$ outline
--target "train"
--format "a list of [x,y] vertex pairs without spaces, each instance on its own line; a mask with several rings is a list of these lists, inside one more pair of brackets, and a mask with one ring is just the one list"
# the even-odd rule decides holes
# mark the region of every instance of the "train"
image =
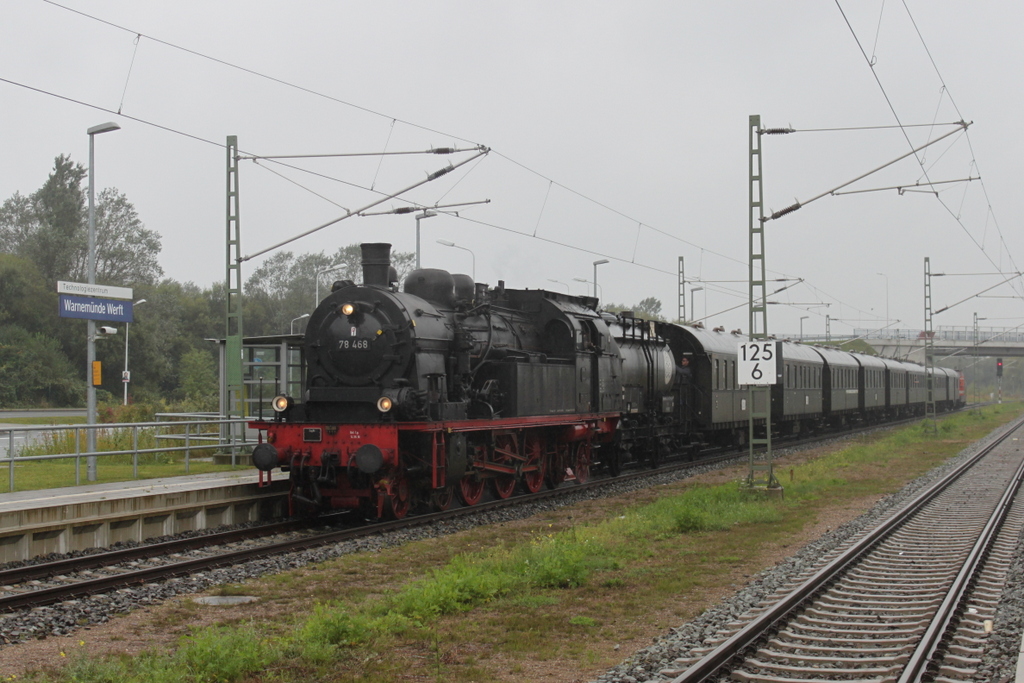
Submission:
[[[588,480],[596,470],[617,476],[624,468],[655,465],[670,456],[696,458],[709,447],[744,446],[750,433],[750,410],[764,415],[765,405],[750,406],[751,395],[771,402],[771,424],[755,423],[761,434],[794,435],[925,414],[928,374],[921,365],[777,339],[777,383],[767,392],[752,393],[737,381],[737,343],[748,340],[740,331],[640,319],[631,314],[600,311],[597,298],[536,289],[515,289],[474,282],[470,276],[429,268],[413,270],[400,288],[387,243],[362,244],[363,283],[337,280],[309,318],[302,342],[302,396],[276,395],[272,417],[249,422],[259,435],[251,460],[268,482],[274,469],[288,474],[290,515],[350,510],[371,518],[402,518],[414,510],[447,510],[457,497],[465,506],[477,504],[489,488],[497,498],[509,498],[518,487],[528,492]],[[965,404],[964,376],[953,369],[933,368],[933,395],[938,411]]]

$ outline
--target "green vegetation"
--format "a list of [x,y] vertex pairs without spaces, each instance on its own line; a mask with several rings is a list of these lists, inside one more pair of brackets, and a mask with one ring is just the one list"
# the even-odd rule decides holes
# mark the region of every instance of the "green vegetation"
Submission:
[[[547,660],[560,667],[577,667],[581,678],[622,658],[612,645],[647,637],[636,619],[656,629],[689,618],[744,577],[761,569],[764,548],[788,544],[830,506],[865,505],[936,465],[1020,412],[1021,406],[1004,404],[944,418],[937,436],[922,425],[855,440],[855,444],[801,464],[780,464],[779,474],[786,488],[784,500],[768,499],[743,490],[736,481],[717,485],[678,484],[637,493],[618,501],[595,501],[514,525],[483,528],[379,552],[348,556],[250,584],[249,591],[274,604],[280,620],[223,624],[189,633],[173,653],[109,659],[77,657],[66,668],[38,674],[37,680],[89,682],[274,680],[279,681],[400,681],[413,674],[446,681],[488,681],[498,679],[497,670],[523,672],[527,663]],[[686,595],[694,604],[664,613]]]
[[[20,407],[81,406],[85,402],[86,320],[59,318],[55,281],[85,282],[87,278],[88,228],[84,166],[61,154],[40,188],[28,195],[16,193],[0,203],[0,408]],[[131,380],[130,397],[134,402],[156,404],[167,402],[186,412],[216,408],[217,346],[205,340],[224,337],[225,294],[223,282],[216,281],[205,287],[164,278],[158,261],[161,249],[160,235],[146,227],[128,198],[115,188],[99,189],[96,199],[97,283],[133,288],[134,298],[146,302],[135,307],[131,325],[115,324],[119,334],[96,341],[97,357],[104,369],[97,399],[110,404],[122,396],[121,370],[125,361],[124,333],[129,332]],[[278,252],[266,259],[245,281],[244,304],[245,334],[253,336],[287,334],[291,320],[312,310],[317,292],[325,296],[334,280],[361,280],[360,247],[356,243],[333,251],[298,254]],[[394,253],[391,258],[401,278],[411,270],[415,259],[412,253]]]

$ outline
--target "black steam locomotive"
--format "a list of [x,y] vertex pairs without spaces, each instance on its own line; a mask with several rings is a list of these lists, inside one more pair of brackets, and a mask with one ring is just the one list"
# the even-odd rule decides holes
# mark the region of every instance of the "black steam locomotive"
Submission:
[[[250,423],[262,435],[252,460],[262,472],[280,468],[290,477],[292,512],[354,509],[372,517],[404,517],[417,503],[445,510],[457,495],[468,506],[480,501],[488,482],[500,499],[510,496],[518,485],[531,492],[568,481],[586,481],[595,466],[615,474],[630,462],[654,463],[670,452],[695,452],[706,443],[742,443],[748,431],[748,391],[736,384],[736,351],[739,334],[599,313],[596,299],[538,290],[493,288],[436,268],[413,271],[399,292],[388,244],[363,244],[363,285],[339,281],[310,317],[304,340],[305,389],[301,402],[285,395],[274,398],[275,419]],[[780,341],[782,382],[771,391],[773,429],[797,432],[833,423],[884,418],[923,410],[924,367]],[[962,379],[952,370],[937,369],[935,380],[938,405],[946,409],[963,400]]]

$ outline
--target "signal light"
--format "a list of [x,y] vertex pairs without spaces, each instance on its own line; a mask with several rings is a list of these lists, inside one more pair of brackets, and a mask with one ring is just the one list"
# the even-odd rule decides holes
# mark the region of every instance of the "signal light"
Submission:
[[1003,361],[1001,358],[997,358],[996,369],[996,373],[997,377],[1002,377],[1003,373]]

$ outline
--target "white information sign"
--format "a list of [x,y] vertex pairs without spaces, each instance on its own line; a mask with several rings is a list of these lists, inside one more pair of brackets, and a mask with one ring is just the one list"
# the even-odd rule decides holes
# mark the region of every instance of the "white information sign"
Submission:
[[777,383],[776,361],[777,357],[777,341],[758,341],[756,342],[742,342],[738,343],[737,383],[741,385],[772,385]]
[[100,298],[120,299],[129,300],[133,298],[133,288],[129,288],[105,285],[57,281],[57,293],[64,294]]

